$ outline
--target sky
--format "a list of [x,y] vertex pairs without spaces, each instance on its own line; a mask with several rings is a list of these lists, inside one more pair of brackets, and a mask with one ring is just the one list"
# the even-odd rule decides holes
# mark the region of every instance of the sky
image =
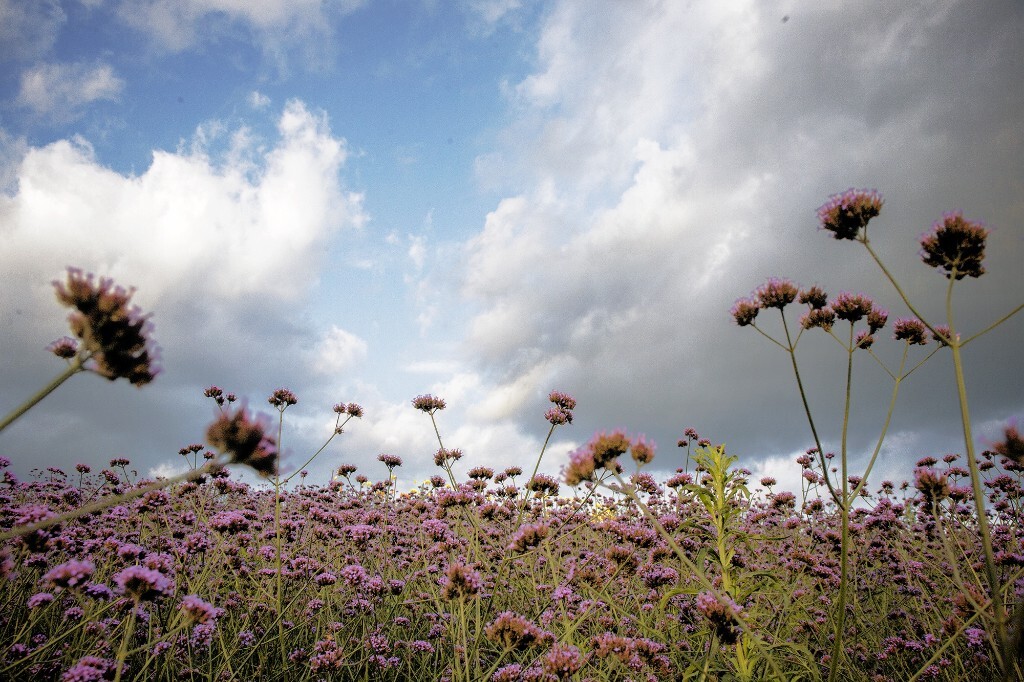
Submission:
[[[13,409],[63,369],[45,346],[69,332],[51,285],[71,265],[135,288],[133,302],[151,316],[163,371],[144,388],[78,374],[0,435],[0,452],[23,478],[37,468],[129,458],[142,476],[167,475],[185,468],[178,449],[201,441],[216,408],[202,391],[215,384],[276,419],[266,399],[275,388],[290,388],[300,400],[283,414],[284,468],[294,470],[332,435],[336,402],[356,402],[366,410],[308,466],[308,483],[325,483],[339,463],[352,463],[373,481],[387,476],[378,453],[400,456],[400,488],[434,475],[437,440],[429,417],[410,405],[418,394],[440,395],[449,407],[435,415],[444,445],[465,452],[459,467],[533,468],[548,433],[547,395],[557,389],[577,398],[573,423],[556,428],[539,467],[551,475],[599,431],[621,429],[656,442],[655,474],[685,465],[677,442],[687,427],[738,456],[741,465],[797,491],[800,471],[793,459],[813,444],[787,354],[729,315],[733,304],[774,275],[830,292],[865,292],[895,318],[910,315],[860,244],[836,241],[817,228],[816,208],[849,187],[878,189],[886,202],[869,229],[872,244],[929,322],[945,323],[946,279],[920,261],[918,240],[944,213],[957,210],[990,228],[984,277],[957,282],[952,298],[957,328],[967,335],[985,328],[1024,300],[1024,5],[1017,0],[925,2],[564,0],[0,0],[0,414]],[[903,383],[871,482],[906,480],[922,456],[965,451],[949,351],[937,353]],[[965,347],[965,374],[975,436],[981,448],[1024,411],[1020,314]],[[840,449],[847,354],[819,330],[801,337],[796,357],[825,448]],[[854,354],[848,449],[853,474],[876,447],[893,383],[874,358]],[[887,328],[874,345],[879,358],[895,367],[901,350]],[[780,335],[778,315],[763,314],[763,331]]]

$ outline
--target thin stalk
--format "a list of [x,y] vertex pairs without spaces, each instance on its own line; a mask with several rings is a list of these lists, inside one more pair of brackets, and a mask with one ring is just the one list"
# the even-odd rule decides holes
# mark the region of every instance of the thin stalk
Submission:
[[784,314],[780,309],[785,334],[788,346],[787,351],[790,357],[800,396],[818,453],[819,458],[822,468],[823,477],[830,494],[836,503],[840,503],[839,493],[835,489],[827,473],[827,466],[824,456],[824,452],[816,428],[803,385],[795,355],[795,346],[792,342]]
[[996,566],[985,504],[980,472],[976,460],[961,354],[961,348],[956,336],[952,306],[952,293],[956,272],[955,267],[949,275],[946,300],[946,311],[950,334],[949,344],[952,351],[953,357],[958,399],[960,408],[964,440],[977,516],[978,528],[984,555],[986,573],[989,583],[994,614],[995,637],[997,644],[995,648],[997,660],[1001,667],[1009,662],[1003,660],[1003,654],[1008,654],[1009,642],[1006,629],[1006,617],[1003,606],[1002,589]]
[[843,422],[841,436],[841,473],[842,501],[840,505],[841,525],[840,570],[840,588],[838,598],[838,608],[828,681],[834,682],[841,666],[840,659],[845,628],[846,605],[849,592],[849,508],[851,500],[849,494],[848,459],[847,442],[852,391],[853,325],[851,321],[849,334],[848,357]]
[[57,376],[48,384],[6,416],[0,422],[0,433],[16,420],[31,409],[72,376],[84,370],[84,364],[89,356],[78,355],[68,365],[66,369]]

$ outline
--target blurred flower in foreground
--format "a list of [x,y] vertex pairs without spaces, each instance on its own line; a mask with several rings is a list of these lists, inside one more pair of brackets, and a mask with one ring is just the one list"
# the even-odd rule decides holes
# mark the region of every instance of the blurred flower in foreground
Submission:
[[231,454],[231,462],[248,465],[264,477],[276,475],[278,454],[275,449],[275,441],[265,433],[269,425],[266,419],[262,419],[258,416],[252,419],[248,416],[246,408],[242,406],[233,415],[222,411],[207,429],[206,438],[211,447],[223,453]]
[[[151,382],[159,371],[154,365],[159,352],[148,336],[153,328],[148,315],[143,315],[138,307],[129,305],[134,291],[117,286],[108,278],[101,278],[97,285],[92,274],[86,275],[78,268],[67,268],[67,282],[54,281],[58,301],[63,305],[74,309],[68,318],[72,333],[81,340],[82,348],[89,360],[88,369],[110,380],[124,378],[134,385],[141,386]],[[50,349],[63,358],[71,348],[65,343],[59,342]]]
[[925,264],[945,270],[947,278],[953,277],[958,280],[966,276],[979,277],[986,272],[982,264],[988,231],[982,224],[964,219],[960,212],[945,214],[942,221],[935,223],[931,232],[923,236],[920,243],[922,248],[921,256]]
[[997,453],[1019,464],[1024,464],[1024,441],[1016,424],[1009,424],[1004,431],[1004,440],[993,445],[992,450]]
[[879,193],[874,190],[860,190],[851,188],[840,194],[831,196],[827,202],[817,209],[817,214],[822,228],[832,232],[835,239],[856,239],[861,228],[865,227],[872,218],[879,215],[883,202]]

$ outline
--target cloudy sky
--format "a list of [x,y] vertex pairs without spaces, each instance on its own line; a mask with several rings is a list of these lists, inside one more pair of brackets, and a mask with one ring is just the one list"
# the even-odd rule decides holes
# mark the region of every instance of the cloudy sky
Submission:
[[[445,445],[465,451],[464,466],[532,466],[548,431],[543,416],[551,389],[578,399],[574,424],[558,428],[541,468],[555,475],[569,452],[603,429],[622,428],[656,441],[660,472],[683,465],[676,441],[688,426],[732,451],[755,473],[796,481],[794,457],[812,444],[787,356],[750,328],[735,326],[728,309],[771,275],[872,296],[896,317],[909,314],[859,244],[835,241],[817,229],[815,210],[829,195],[852,187],[875,188],[886,198],[871,239],[926,316],[943,323],[946,279],[920,262],[917,240],[944,212],[956,210],[991,227],[985,277],[959,283],[954,292],[957,325],[967,334],[983,328],[1024,300],[1024,5],[1017,0],[931,2],[752,0],[711,1],[357,0],[0,0],[0,413],[12,409],[62,368],[44,347],[68,331],[50,283],[72,265],[137,288],[134,301],[152,316],[164,371],[143,389],[79,374],[0,436],[0,451],[23,477],[34,468],[129,457],[143,475],[182,468],[179,448],[201,440],[215,409],[202,390],[215,383],[269,412],[265,397],[281,386],[296,392],[300,402],[285,413],[285,462],[296,467],[332,433],[336,402],[358,402],[365,410],[310,468],[311,482],[325,482],[336,465],[349,461],[374,480],[385,475],[378,453],[400,455],[406,484],[430,476],[437,446],[429,418],[410,407],[416,394],[433,393],[449,403],[437,417]],[[904,384],[874,481],[907,478],[918,457],[963,451],[950,356],[939,352]],[[981,446],[1024,409],[1020,315],[965,349],[972,414]],[[797,355],[820,429],[830,447],[838,447],[846,353],[821,331],[802,337]],[[855,355],[850,456],[860,464],[877,439],[892,383],[869,355]],[[895,364],[900,348],[885,331],[876,344],[878,357]],[[765,332],[780,334],[777,317],[762,315]]]

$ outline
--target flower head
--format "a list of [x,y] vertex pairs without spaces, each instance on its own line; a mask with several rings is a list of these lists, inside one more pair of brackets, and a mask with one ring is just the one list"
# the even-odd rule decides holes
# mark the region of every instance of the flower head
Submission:
[[224,611],[205,601],[196,595],[192,594],[184,597],[179,604],[179,608],[188,618],[194,624],[207,624],[215,621]]
[[[149,337],[153,325],[137,306],[129,306],[134,291],[115,286],[111,279],[101,278],[97,285],[92,274],[85,275],[77,268],[67,268],[67,282],[54,281],[58,303],[74,310],[67,318],[72,332],[81,342],[82,348],[89,356],[88,369],[110,380],[125,378],[133,385],[140,386],[150,383],[159,371],[155,364],[160,352]],[[66,353],[68,349],[62,343],[61,352]]]
[[156,570],[137,565],[126,568],[114,575],[113,579],[118,588],[119,592],[137,601],[151,601],[170,594],[174,591],[174,582],[162,573]]
[[982,262],[987,238],[989,231],[980,223],[964,219],[961,212],[945,213],[942,220],[934,224],[932,231],[921,237],[921,255],[925,264],[945,271],[947,278],[961,279],[966,276],[979,277],[985,272]]
[[914,486],[919,490],[926,501],[930,503],[936,503],[940,502],[948,497],[950,493],[950,486],[947,477],[945,473],[940,474],[931,468],[917,468],[914,473]]
[[479,573],[469,566],[456,562],[449,565],[443,585],[445,598],[450,600],[471,598],[479,595],[483,588],[483,580]]
[[825,291],[816,285],[800,292],[798,300],[801,304],[807,304],[813,309],[819,309],[824,307],[827,303],[828,297]]
[[377,459],[385,465],[389,470],[389,471],[402,465],[402,461],[401,457],[388,454],[382,453],[379,454]]
[[721,599],[709,592],[703,592],[696,597],[695,604],[698,611],[707,618],[716,634],[723,644],[732,644],[736,642],[740,633],[738,618],[740,611],[739,606],[728,597]]
[[753,298],[737,300],[730,312],[736,322],[740,326],[747,326],[753,323],[760,309],[759,303]]
[[88,561],[72,560],[54,567],[41,578],[55,588],[74,588],[88,581],[95,570],[95,565]]
[[803,329],[807,329],[820,328],[828,332],[835,323],[836,315],[830,307],[823,307],[821,308],[812,308],[800,317],[799,323]]
[[884,327],[888,319],[888,311],[877,306],[873,306],[870,312],[867,316],[867,321],[871,335]]
[[798,289],[791,281],[773,277],[755,291],[754,295],[761,308],[776,308],[781,309],[794,301],[799,293]]
[[847,292],[842,292],[836,298],[830,306],[837,318],[854,323],[869,315],[873,309],[873,304],[870,298],[862,294],[851,294]]
[[893,323],[894,337],[895,340],[904,340],[911,345],[923,345],[927,344],[926,331],[925,325],[919,320],[915,318],[899,318]]
[[877,191],[851,188],[840,194],[832,195],[827,202],[817,209],[817,214],[821,228],[832,232],[835,239],[854,240],[872,218],[879,215],[883,200]]
[[206,436],[208,442],[214,449],[230,454],[232,462],[250,466],[264,477],[277,474],[278,454],[275,449],[275,441],[265,433],[269,425],[266,419],[260,416],[253,418],[249,417],[244,404],[233,414],[221,412],[216,419],[208,428]]
[[633,444],[630,452],[632,458],[637,464],[642,465],[650,463],[654,458],[655,450],[655,446],[653,442],[649,442],[641,435]]
[[278,388],[268,397],[268,403],[282,411],[289,406],[297,404],[298,401],[296,395],[288,389],[284,388]]
[[1014,422],[1004,428],[1004,440],[994,444],[992,448],[993,451],[1019,464],[1024,464],[1024,438],[1022,438],[1018,427]]
[[432,414],[437,411],[445,409],[446,405],[445,401],[441,398],[428,394],[418,396],[412,401],[413,407],[428,414]]
[[79,347],[78,341],[66,336],[52,342],[46,349],[58,357],[69,360],[77,355]]

